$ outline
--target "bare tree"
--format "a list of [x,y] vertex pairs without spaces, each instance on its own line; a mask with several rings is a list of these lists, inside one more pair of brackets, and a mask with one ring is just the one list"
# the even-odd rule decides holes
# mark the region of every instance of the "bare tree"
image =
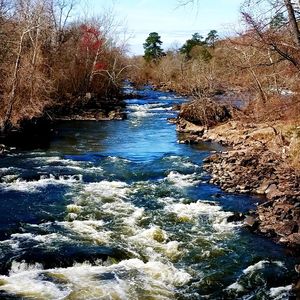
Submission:
[[300,49],[300,33],[298,25],[296,18],[295,11],[293,6],[290,0],[284,0],[284,3],[286,7],[288,13],[289,23],[291,30],[292,33],[294,37],[294,41],[298,48]]
[[54,27],[54,32],[57,51],[58,49],[59,51],[65,39],[66,29],[69,20],[71,16],[71,13],[75,6],[76,6],[77,2],[76,0],[49,0],[49,4],[48,4]]
[[[290,0],[280,0],[276,1],[260,0],[246,0],[242,6],[241,10],[243,18],[246,24],[255,36],[256,41],[260,41],[260,47],[265,47],[272,51],[276,52],[284,59],[288,61],[296,68],[300,71],[300,60],[298,55],[300,48],[300,37],[298,25],[296,19],[295,10]],[[288,15],[287,22],[287,26],[281,26],[277,28],[272,28],[270,25],[275,12],[275,16],[280,12]],[[264,4],[264,8],[255,15],[255,11],[259,4]]]

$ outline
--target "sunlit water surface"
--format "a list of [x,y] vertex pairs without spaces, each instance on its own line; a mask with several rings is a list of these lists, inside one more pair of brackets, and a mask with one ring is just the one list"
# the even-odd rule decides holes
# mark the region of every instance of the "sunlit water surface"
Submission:
[[216,187],[208,184],[208,175],[202,171],[202,159],[218,146],[207,144],[195,146],[178,144],[175,127],[167,122],[167,118],[177,116],[171,107],[186,100],[169,93],[162,93],[146,88],[138,93],[145,98],[127,101],[128,120],[104,122],[61,122],[55,129],[56,133],[52,139],[49,148],[32,151],[21,151],[0,160],[0,239],[0,299],[193,299],[289,299],[295,258],[282,248],[263,238],[253,235],[242,229],[240,223],[228,223],[227,218],[235,211],[245,211],[253,207],[258,200],[250,197],[223,193]]

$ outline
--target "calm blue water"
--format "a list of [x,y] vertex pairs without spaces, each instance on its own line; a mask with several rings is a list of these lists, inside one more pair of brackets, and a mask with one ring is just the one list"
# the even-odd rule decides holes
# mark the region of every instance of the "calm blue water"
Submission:
[[217,145],[205,144],[194,146],[179,144],[175,126],[168,123],[166,119],[177,115],[171,107],[186,100],[170,93],[163,93],[146,88],[139,92],[144,98],[127,101],[128,121],[94,122],[83,121],[58,123],[48,149],[37,149],[33,151],[19,151],[0,160],[0,262],[0,299],[9,299],[288,299],[294,274],[293,267],[297,259],[282,248],[263,238],[251,234],[241,228],[241,224],[228,223],[226,218],[236,211],[246,211],[253,207],[259,200],[251,197],[223,193],[220,189],[207,183],[209,177],[202,169],[202,161]]

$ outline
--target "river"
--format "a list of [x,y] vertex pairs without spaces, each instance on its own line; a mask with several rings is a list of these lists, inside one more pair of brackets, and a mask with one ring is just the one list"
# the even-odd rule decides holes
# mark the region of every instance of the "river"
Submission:
[[124,121],[95,122],[91,121],[67,121],[58,123],[47,147],[33,150],[20,149],[0,160],[0,262],[0,299],[139,299],[143,300],[166,299],[288,299],[294,274],[293,268],[297,258],[283,248],[264,238],[250,233],[238,223],[228,223],[227,218],[234,212],[243,212],[253,208],[259,200],[249,196],[223,193],[219,188],[208,183],[209,176],[202,170],[202,162],[211,150],[218,150],[218,146],[211,144],[188,145],[179,144],[175,126],[167,122],[167,118],[177,116],[172,106],[187,100],[172,94],[146,89],[137,92],[144,98],[127,100],[128,119]]

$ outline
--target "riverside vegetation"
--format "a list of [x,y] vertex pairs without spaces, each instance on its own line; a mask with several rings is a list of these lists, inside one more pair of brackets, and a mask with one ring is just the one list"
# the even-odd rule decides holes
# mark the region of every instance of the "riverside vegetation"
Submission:
[[[15,129],[24,128],[24,122],[36,120],[41,118],[50,120],[63,116],[71,116],[81,114],[83,109],[88,119],[115,118],[122,118],[121,115],[109,115],[109,111],[120,105],[119,97],[121,85],[124,79],[125,63],[125,45],[116,38],[115,29],[118,25],[111,13],[107,11],[97,18],[75,17],[76,13],[75,1],[55,0],[25,0],[15,1],[1,0],[0,5],[0,127],[2,133],[8,133]],[[93,109],[97,109],[96,113]]]

